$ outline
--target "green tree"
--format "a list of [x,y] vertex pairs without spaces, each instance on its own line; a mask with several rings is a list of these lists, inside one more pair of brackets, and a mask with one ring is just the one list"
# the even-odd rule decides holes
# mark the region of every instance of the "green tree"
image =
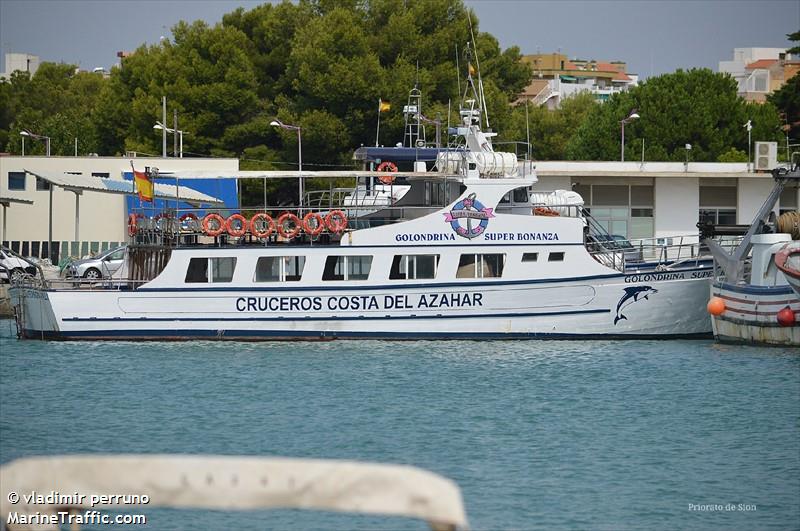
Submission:
[[636,159],[641,145],[641,138],[645,138],[645,160],[681,161],[685,156],[685,144],[692,144],[692,159],[696,161],[716,161],[719,156],[733,148],[747,151],[747,132],[743,126],[750,118],[754,126],[752,140],[776,140],[778,120],[776,108],[771,105],[746,104],[737,94],[737,85],[730,76],[713,72],[707,69],[691,69],[652,78],[624,93],[615,94],[604,104],[594,108],[568,144],[567,157],[574,160],[618,160],[620,152],[621,122],[633,109],[637,109],[640,119],[629,122],[625,127],[626,159]]

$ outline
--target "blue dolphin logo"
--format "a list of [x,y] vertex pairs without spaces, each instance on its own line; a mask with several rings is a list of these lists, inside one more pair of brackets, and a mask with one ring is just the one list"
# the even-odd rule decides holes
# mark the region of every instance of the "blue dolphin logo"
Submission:
[[622,296],[617,305],[616,312],[617,314],[614,320],[614,325],[616,325],[620,319],[628,320],[626,316],[622,314],[622,310],[642,299],[648,299],[649,295],[659,291],[649,286],[638,286],[636,287],[629,287],[624,289],[625,294]]

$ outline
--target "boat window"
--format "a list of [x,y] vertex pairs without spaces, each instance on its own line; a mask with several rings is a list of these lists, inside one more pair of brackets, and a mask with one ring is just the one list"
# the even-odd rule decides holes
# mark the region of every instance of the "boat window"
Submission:
[[[212,282],[216,283],[227,282],[231,282],[232,280],[236,262],[236,258],[232,257],[225,257],[221,258],[191,258],[189,264],[185,280],[186,283],[205,283]],[[211,278],[209,281],[209,262],[211,266]]]
[[503,271],[505,260],[505,254],[463,254],[460,258],[457,273],[457,278],[486,278],[501,277]]
[[323,273],[323,280],[367,280],[371,267],[372,256],[329,256],[326,260],[325,267]]
[[233,278],[233,274],[235,269],[236,259],[235,257],[225,257],[221,258],[212,258],[210,259],[212,267],[212,278],[211,282],[231,282]]
[[254,282],[300,281],[305,263],[305,256],[273,256],[271,257],[259,257],[256,266]]
[[533,252],[535,253],[524,253],[522,257],[522,262],[537,262],[538,260],[538,252]]
[[513,198],[515,203],[527,203],[529,199],[528,196],[528,192],[527,188],[518,188],[513,191]]
[[564,252],[550,252],[548,256],[548,261],[551,262],[563,261],[564,259]]
[[404,279],[435,279],[439,259],[439,255],[396,255],[393,260],[390,272],[389,278],[393,280]]
[[506,204],[510,202],[510,193],[511,192],[507,193],[501,198],[500,203],[502,204]]

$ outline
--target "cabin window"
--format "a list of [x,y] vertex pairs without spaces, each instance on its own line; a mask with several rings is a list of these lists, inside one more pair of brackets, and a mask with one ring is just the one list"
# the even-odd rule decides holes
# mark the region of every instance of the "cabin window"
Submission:
[[439,255],[396,255],[393,260],[390,272],[389,278],[393,280],[404,279],[435,279],[439,260]]
[[50,190],[50,183],[42,178],[36,177],[36,190],[39,191],[45,191]]
[[325,267],[323,273],[323,280],[367,280],[371,267],[372,256],[329,256],[326,260]]
[[272,256],[270,257],[259,257],[256,266],[254,282],[300,281],[305,263],[305,256]]
[[538,260],[538,252],[533,252],[535,253],[524,253],[522,257],[522,262],[537,262]]
[[[185,283],[206,283],[210,282],[215,283],[231,282],[235,268],[236,258],[232,257],[223,257],[221,258],[191,258],[185,279]],[[211,273],[209,280],[209,268]]]
[[25,190],[25,181],[26,176],[25,172],[8,172],[8,190],[12,190],[21,191]]
[[494,278],[502,276],[505,260],[505,254],[463,254],[460,258],[457,273],[457,278]]
[[559,262],[564,261],[564,252],[551,252],[548,256],[548,262]]

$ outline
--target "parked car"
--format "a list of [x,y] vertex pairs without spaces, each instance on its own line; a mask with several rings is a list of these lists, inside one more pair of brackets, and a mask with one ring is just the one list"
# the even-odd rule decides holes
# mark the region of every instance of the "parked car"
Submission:
[[35,266],[31,263],[4,246],[0,246],[0,281],[6,283],[12,280],[19,280],[26,274],[36,277],[37,271]]
[[92,258],[78,260],[74,261],[67,265],[65,269],[67,278],[71,278],[76,279],[81,278],[89,280],[109,279],[114,277],[124,264],[127,247],[124,245],[119,247],[110,249]]

